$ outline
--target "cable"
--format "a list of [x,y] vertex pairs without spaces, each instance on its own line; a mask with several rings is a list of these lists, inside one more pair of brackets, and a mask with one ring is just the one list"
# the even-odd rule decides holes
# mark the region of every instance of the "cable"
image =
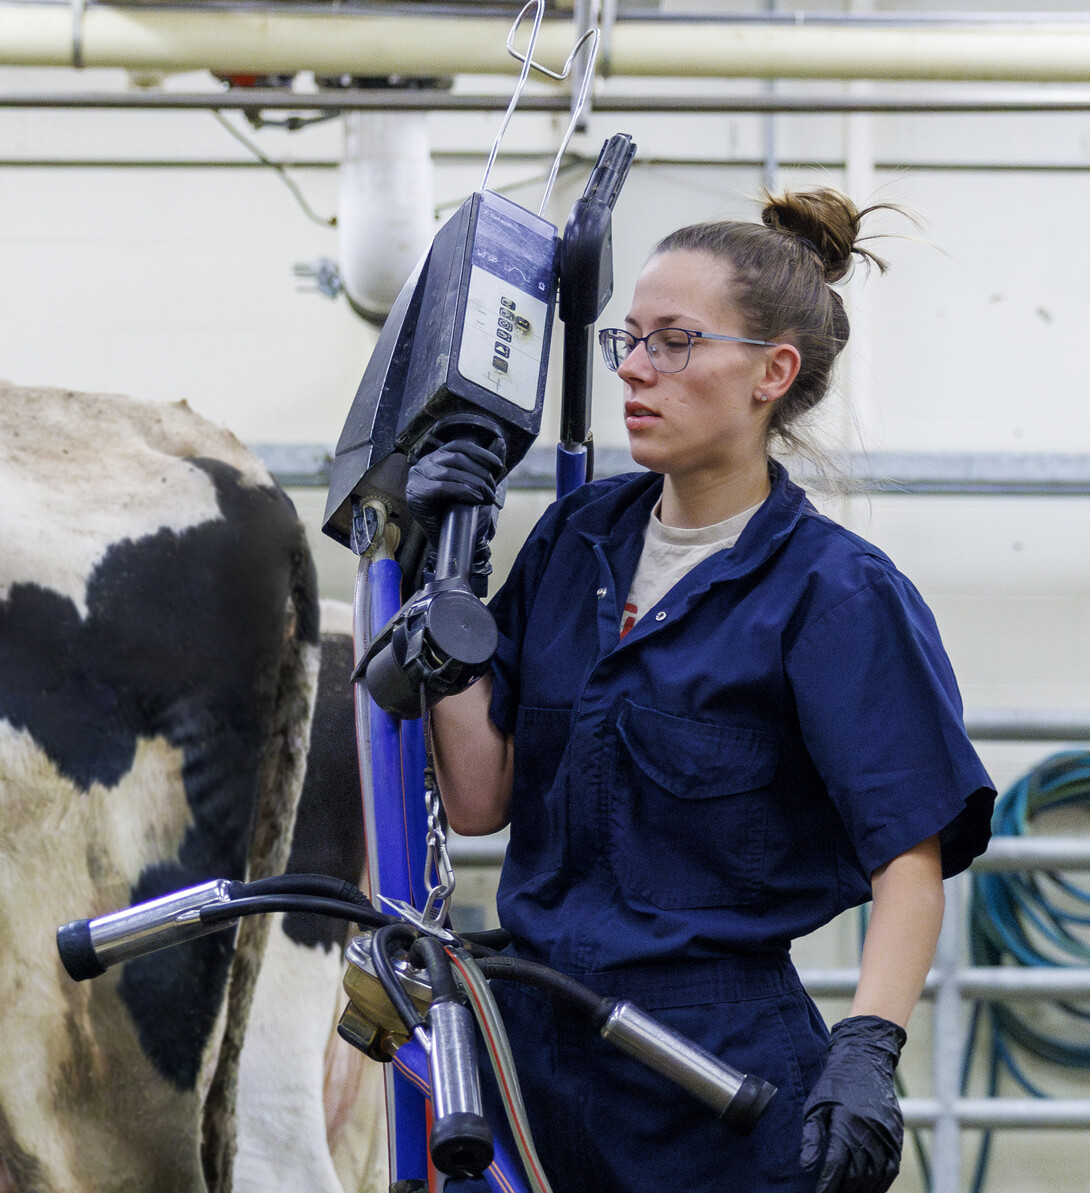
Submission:
[[[982,966],[1017,965],[1045,967],[1090,965],[1090,945],[1073,930],[1090,925],[1090,891],[1053,872],[973,874],[969,914],[969,941],[972,964]],[[1044,1030],[1039,1013],[1023,1012],[1008,1003],[975,1004],[962,1065],[962,1094],[967,1091],[974,1053],[979,1046],[986,1059],[986,1085],[988,1096],[996,1096],[1004,1073],[1031,1097],[1049,1097],[1024,1071],[1018,1053],[1065,1068],[1090,1069],[1089,1009],[1067,1002],[1052,1002],[1062,1025],[1065,1015],[1072,1029]],[[1021,778],[999,799],[992,819],[995,836],[1024,836],[1035,817],[1066,807],[1090,808],[1090,752],[1066,751],[1051,755]],[[985,1188],[993,1130],[983,1132],[971,1192],[980,1193]],[[990,1031],[987,1043],[980,1026],[986,1018]]]
[[223,127],[264,165],[275,171],[291,192],[306,216],[314,222],[325,227],[335,227],[337,223],[337,216],[324,217],[315,212],[307,201],[298,185],[288,175],[283,166],[269,159],[258,146],[238,130],[217,110],[213,109],[212,114]]

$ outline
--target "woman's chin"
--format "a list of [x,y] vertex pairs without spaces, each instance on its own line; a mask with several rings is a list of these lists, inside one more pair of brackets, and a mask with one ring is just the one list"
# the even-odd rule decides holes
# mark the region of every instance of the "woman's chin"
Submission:
[[629,437],[629,452],[635,464],[649,471],[663,473],[667,471],[667,461],[664,452],[652,450],[648,445]]

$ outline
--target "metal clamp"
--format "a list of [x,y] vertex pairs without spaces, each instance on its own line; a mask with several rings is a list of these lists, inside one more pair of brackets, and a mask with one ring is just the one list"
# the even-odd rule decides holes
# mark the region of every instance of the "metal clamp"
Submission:
[[405,901],[399,899],[391,898],[379,894],[377,897],[379,901],[406,922],[417,928],[420,932],[433,937],[446,944],[452,944],[457,943],[457,938],[454,933],[444,927],[435,920],[426,920],[421,912]]

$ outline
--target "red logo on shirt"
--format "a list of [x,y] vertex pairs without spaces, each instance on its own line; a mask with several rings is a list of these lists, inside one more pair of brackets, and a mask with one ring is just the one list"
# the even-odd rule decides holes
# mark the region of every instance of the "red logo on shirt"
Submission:
[[638,609],[636,605],[630,602],[626,602],[623,609],[624,614],[620,631],[620,638],[623,639],[632,628],[638,619]]

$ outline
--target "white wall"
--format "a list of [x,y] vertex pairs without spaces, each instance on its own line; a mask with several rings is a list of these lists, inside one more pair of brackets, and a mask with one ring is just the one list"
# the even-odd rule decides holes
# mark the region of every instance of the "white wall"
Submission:
[[[210,114],[2,110],[0,114],[0,375],[17,382],[186,400],[247,442],[334,443],[376,335],[344,305],[301,290],[292,265],[335,254],[335,233],[308,220],[280,180],[253,162]],[[825,418],[829,440],[872,450],[1090,452],[1085,343],[1090,317],[1090,246],[1082,230],[1090,203],[1090,115],[856,117],[874,152],[873,193],[855,194],[857,202],[903,202],[927,223],[923,239],[889,240],[878,247],[893,269],[852,292],[862,334]],[[884,548],[916,582],[934,608],[969,706],[1090,708],[1090,498],[915,498],[886,496],[827,502],[831,511]],[[573,147],[593,159],[605,135],[624,130],[636,136],[640,154],[614,214],[617,291],[602,322],[621,322],[636,274],[655,239],[686,221],[755,214],[765,148],[762,116],[593,117]],[[1073,1133],[1009,1132],[999,1142],[989,1190],[1068,1193],[1071,1164],[1086,1142]],[[844,184],[847,123],[836,116],[783,116],[774,123],[784,185]],[[227,117],[290,171],[317,212],[333,214],[340,135],[336,120],[301,133],[249,130],[237,115]],[[498,116],[432,116],[439,204],[446,211],[476,187]],[[532,156],[501,160],[492,184],[539,178],[562,121],[549,117],[520,117],[504,146]],[[318,534],[324,493],[298,489],[293,495],[312,529],[324,596],[348,596],[356,560]],[[0,92],[126,84],[121,75],[0,69]],[[495,557],[501,575],[548,495],[515,493],[501,522]],[[801,964],[846,965],[854,958],[854,924],[843,920],[800,948]],[[593,431],[600,445],[624,445],[616,382],[599,366]],[[981,751],[1002,788],[1048,750],[1037,747],[987,745]],[[913,1094],[926,1095],[929,1011],[922,1007],[906,1063]],[[549,213],[561,225],[586,179],[584,168],[562,177]],[[911,1158],[897,1188],[908,1193],[920,1187]],[[556,435],[555,383],[541,443]],[[536,210],[539,181],[512,195]],[[882,216],[882,228],[917,235],[905,223]],[[182,90],[206,80],[172,79]]]

